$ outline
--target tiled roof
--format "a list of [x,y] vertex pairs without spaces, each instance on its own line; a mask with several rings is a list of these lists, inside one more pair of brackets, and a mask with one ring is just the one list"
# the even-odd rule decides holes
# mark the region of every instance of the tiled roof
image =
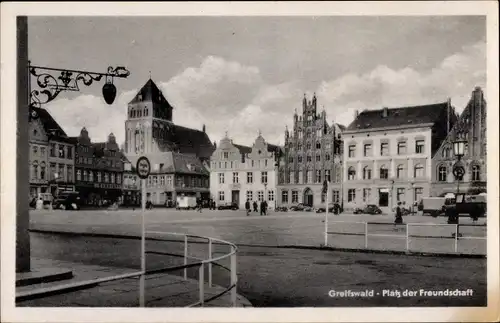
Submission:
[[188,155],[180,153],[172,153],[174,170],[176,173],[193,174],[201,174],[206,175],[209,173],[200,160],[200,159],[192,155]]
[[48,111],[42,108],[37,108],[33,107],[32,109],[36,112],[42,124],[47,135],[50,136],[53,131],[56,131],[57,135],[58,136],[67,138],[67,135],[60,125],[58,124]]
[[215,149],[207,134],[202,131],[156,120],[153,120],[154,126],[161,127],[167,131],[166,136],[167,140],[162,140],[158,138],[155,138],[160,150],[164,152],[171,151],[189,154],[194,154],[203,159],[209,159]]
[[[155,103],[159,103],[166,104],[173,109],[173,108],[163,95],[161,91],[153,81],[149,79],[144,86],[140,89],[136,95],[129,103],[135,103],[143,101],[151,101]],[[142,96],[141,100],[139,100],[139,96]]]
[[387,116],[383,117],[384,109],[372,110],[368,110],[361,112],[358,116],[347,128],[348,131],[353,131],[365,129],[371,129],[404,126],[430,123],[434,123],[443,115],[443,109],[447,109],[448,102],[441,103],[409,107],[391,108],[387,109]]

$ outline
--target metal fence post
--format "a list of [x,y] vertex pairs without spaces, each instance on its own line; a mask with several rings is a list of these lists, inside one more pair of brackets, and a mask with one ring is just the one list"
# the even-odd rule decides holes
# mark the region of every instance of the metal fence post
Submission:
[[368,224],[369,223],[365,222],[365,249],[368,249]]
[[212,258],[212,240],[213,239],[209,238],[208,251],[209,255],[208,262],[209,260],[208,267],[208,283],[209,287],[212,287],[212,264],[211,260]]
[[459,232],[458,228],[458,224],[456,224],[455,227],[455,243],[454,250],[456,254],[458,251],[458,232]]
[[231,278],[231,286],[234,286],[231,291],[231,302],[233,307],[236,307],[237,283],[236,254],[236,250],[234,246],[232,246],[231,249],[232,254],[230,259],[231,263],[230,265],[231,271],[230,270]]
[[410,243],[409,228],[410,226],[407,222],[406,227],[406,251],[409,252],[409,241]]
[[[187,256],[188,252],[188,237],[186,234],[184,237],[184,266],[185,266],[187,266],[188,260]],[[185,267],[184,270],[184,280],[187,280],[187,268]]]
[[202,262],[200,267],[199,270],[199,297],[201,306],[205,305],[204,304],[204,263]]

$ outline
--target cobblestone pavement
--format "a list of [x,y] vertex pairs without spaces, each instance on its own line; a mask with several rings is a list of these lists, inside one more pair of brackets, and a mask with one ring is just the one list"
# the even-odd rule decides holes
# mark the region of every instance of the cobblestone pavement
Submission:
[[[205,210],[201,213],[193,211],[178,211],[170,209],[154,209],[145,213],[147,231],[156,231],[177,232],[203,235],[226,240],[242,245],[279,246],[320,246],[324,241],[324,214],[291,212],[283,213],[276,212],[266,216],[251,215],[247,217],[243,211],[213,211]],[[365,248],[365,226],[363,222],[370,222],[367,228],[369,233],[368,242],[368,249],[406,251],[406,226],[394,227],[392,215],[334,215],[330,214],[328,218],[329,246],[341,248]],[[115,211],[34,211],[30,213],[32,229],[55,231],[98,233],[122,235],[140,235],[141,211],[127,209]],[[403,221],[410,224],[410,240],[408,246],[411,251],[422,252],[455,253],[455,240],[452,236],[455,232],[455,226],[446,224],[446,217],[406,216]],[[485,219],[481,219],[473,226],[460,226],[460,233],[465,237],[458,240],[457,252],[467,254],[486,254],[486,226],[477,226],[485,224]],[[461,224],[473,225],[472,220],[468,218],[461,218]],[[429,223],[439,224],[439,226],[421,225]]]

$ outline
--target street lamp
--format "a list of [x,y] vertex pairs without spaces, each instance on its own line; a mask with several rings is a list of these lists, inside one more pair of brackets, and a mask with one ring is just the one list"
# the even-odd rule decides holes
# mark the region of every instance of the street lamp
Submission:
[[458,213],[456,207],[457,199],[460,192],[460,182],[463,178],[465,173],[465,169],[460,162],[465,153],[465,149],[466,141],[462,133],[458,133],[454,142],[453,143],[453,148],[454,156],[458,159],[453,168],[453,174],[457,183],[457,190],[455,198],[455,202],[454,219],[449,218],[448,221],[450,223],[459,224],[459,220]]

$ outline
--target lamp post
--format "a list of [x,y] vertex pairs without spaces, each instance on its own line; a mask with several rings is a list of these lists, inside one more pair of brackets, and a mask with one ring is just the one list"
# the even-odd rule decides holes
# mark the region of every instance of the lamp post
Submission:
[[460,162],[465,153],[465,147],[466,141],[462,133],[458,133],[453,144],[453,151],[455,156],[457,160],[453,168],[453,174],[457,183],[457,190],[455,200],[454,219],[448,219],[448,222],[451,223],[457,224],[457,235],[458,231],[459,218],[456,206],[457,199],[460,192],[460,182],[463,178],[465,173],[465,169]]

